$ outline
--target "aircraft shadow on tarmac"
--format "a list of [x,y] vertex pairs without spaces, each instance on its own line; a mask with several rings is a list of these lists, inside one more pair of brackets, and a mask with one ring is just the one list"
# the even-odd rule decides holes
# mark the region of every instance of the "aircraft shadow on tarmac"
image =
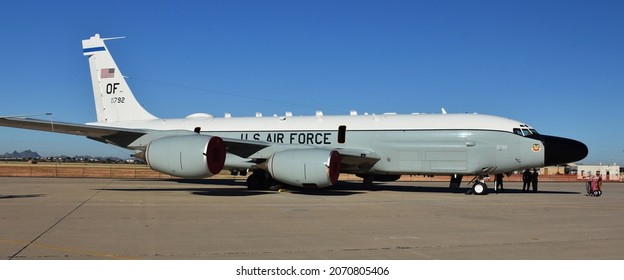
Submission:
[[[358,194],[366,192],[386,191],[397,192],[420,193],[442,193],[465,194],[471,189],[466,186],[464,186],[458,189],[454,189],[444,186],[409,185],[393,185],[392,183],[380,184],[365,185],[361,183],[347,182],[339,182],[338,184],[324,189],[301,189],[297,188],[291,189],[291,192],[304,194],[319,195],[341,195]],[[540,191],[536,194],[580,194],[580,192],[556,191]],[[533,193],[526,193],[518,189],[507,189],[502,192],[498,192],[501,194],[535,194]],[[490,194],[495,194],[493,190],[490,190]]]
[[33,198],[42,197],[46,195],[40,194],[30,194],[28,195],[0,195],[0,199],[9,199],[26,198]]
[[[194,187],[190,188],[186,187],[156,188],[112,188],[100,189],[106,191],[133,192],[188,192],[194,195],[213,196],[236,197],[263,195],[267,195],[275,193],[271,191],[259,190],[248,190],[244,181],[239,181],[232,179],[168,179],[164,181],[197,186],[197,185],[201,185],[205,187]],[[154,180],[158,182],[163,180]],[[220,187],[213,187],[216,185]]]
[[[285,188],[288,192],[303,195],[334,196],[347,196],[379,191],[405,192],[408,193],[446,193],[465,194],[469,189],[466,185],[458,189],[451,189],[445,186],[402,185],[394,185],[391,183],[366,185],[358,182],[338,182],[338,184],[327,188],[317,189],[290,187]],[[195,185],[202,185],[206,187],[194,188],[127,188],[103,189],[107,191],[124,191],[167,192],[178,191],[189,192],[194,195],[212,196],[235,197],[276,194],[276,191],[262,190],[248,190],[243,180],[227,179],[171,179],[166,181],[168,181],[180,184]],[[577,195],[581,192],[559,191],[540,191],[536,194],[544,194]],[[531,195],[536,193],[526,193],[519,189],[506,189],[499,194],[526,195]],[[490,194],[495,194],[493,190],[490,190]]]

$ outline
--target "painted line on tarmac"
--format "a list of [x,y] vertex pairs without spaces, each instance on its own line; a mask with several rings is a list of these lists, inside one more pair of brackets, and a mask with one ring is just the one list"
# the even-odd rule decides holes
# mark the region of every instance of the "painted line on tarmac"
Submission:
[[19,254],[33,244],[44,235],[71,215],[85,204],[96,196],[101,192],[109,187],[115,181],[114,179],[109,181],[106,185],[106,186],[94,193],[94,194],[78,205],[72,210],[56,222],[31,241],[25,244],[25,246],[18,251],[9,258],[9,260],[11,260],[18,256]]
[[59,246],[46,244],[34,243],[30,243],[29,241],[15,240],[8,240],[0,239],[0,243],[18,245],[22,246],[25,245],[29,245],[29,247],[39,248],[44,249],[48,249],[54,251],[64,252],[71,253],[76,253],[82,255],[94,256],[99,257],[104,257],[112,259],[121,260],[140,260],[136,258],[108,253],[88,250],[84,250],[73,248]]

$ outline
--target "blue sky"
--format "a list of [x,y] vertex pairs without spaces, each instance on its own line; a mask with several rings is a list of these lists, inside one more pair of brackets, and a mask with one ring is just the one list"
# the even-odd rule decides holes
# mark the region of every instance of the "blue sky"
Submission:
[[[2,98],[0,115],[30,114],[52,112],[54,121],[85,123],[95,120],[87,58],[82,56],[81,41],[99,32],[103,37],[126,36],[123,40],[108,41],[108,46],[139,101],[151,112],[160,117],[182,117],[199,111],[221,116],[227,111],[236,116],[252,116],[257,112],[269,115],[291,111],[296,115],[312,115],[317,109],[329,114],[348,114],[350,109],[360,112],[439,113],[442,106],[450,113],[474,112],[504,116],[531,124],[544,134],[574,138],[587,144],[591,152],[584,163],[624,163],[624,133],[622,129],[624,92],[624,1],[149,1],[107,1],[95,2],[73,1],[3,1],[0,11],[0,91]],[[0,127],[0,153],[32,149],[43,155],[100,155],[123,156],[130,154],[124,150],[78,137]]]

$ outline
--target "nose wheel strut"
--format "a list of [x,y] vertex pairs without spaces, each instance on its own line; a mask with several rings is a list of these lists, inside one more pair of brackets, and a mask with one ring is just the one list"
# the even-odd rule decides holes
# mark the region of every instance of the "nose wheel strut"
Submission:
[[481,195],[485,195],[488,194],[488,189],[487,185],[484,180],[485,176],[483,175],[478,175],[472,179],[470,183],[473,183],[472,188],[468,190],[467,194]]

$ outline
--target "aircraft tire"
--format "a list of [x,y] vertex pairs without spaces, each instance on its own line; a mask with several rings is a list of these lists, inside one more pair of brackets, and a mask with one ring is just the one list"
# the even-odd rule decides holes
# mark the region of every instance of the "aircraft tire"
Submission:
[[246,183],[248,189],[253,190],[259,190],[264,189],[266,188],[266,184],[265,175],[263,172],[254,172],[247,178]]
[[472,188],[474,196],[475,195],[485,195],[488,193],[488,189],[486,184],[484,183],[478,182],[474,184]]

